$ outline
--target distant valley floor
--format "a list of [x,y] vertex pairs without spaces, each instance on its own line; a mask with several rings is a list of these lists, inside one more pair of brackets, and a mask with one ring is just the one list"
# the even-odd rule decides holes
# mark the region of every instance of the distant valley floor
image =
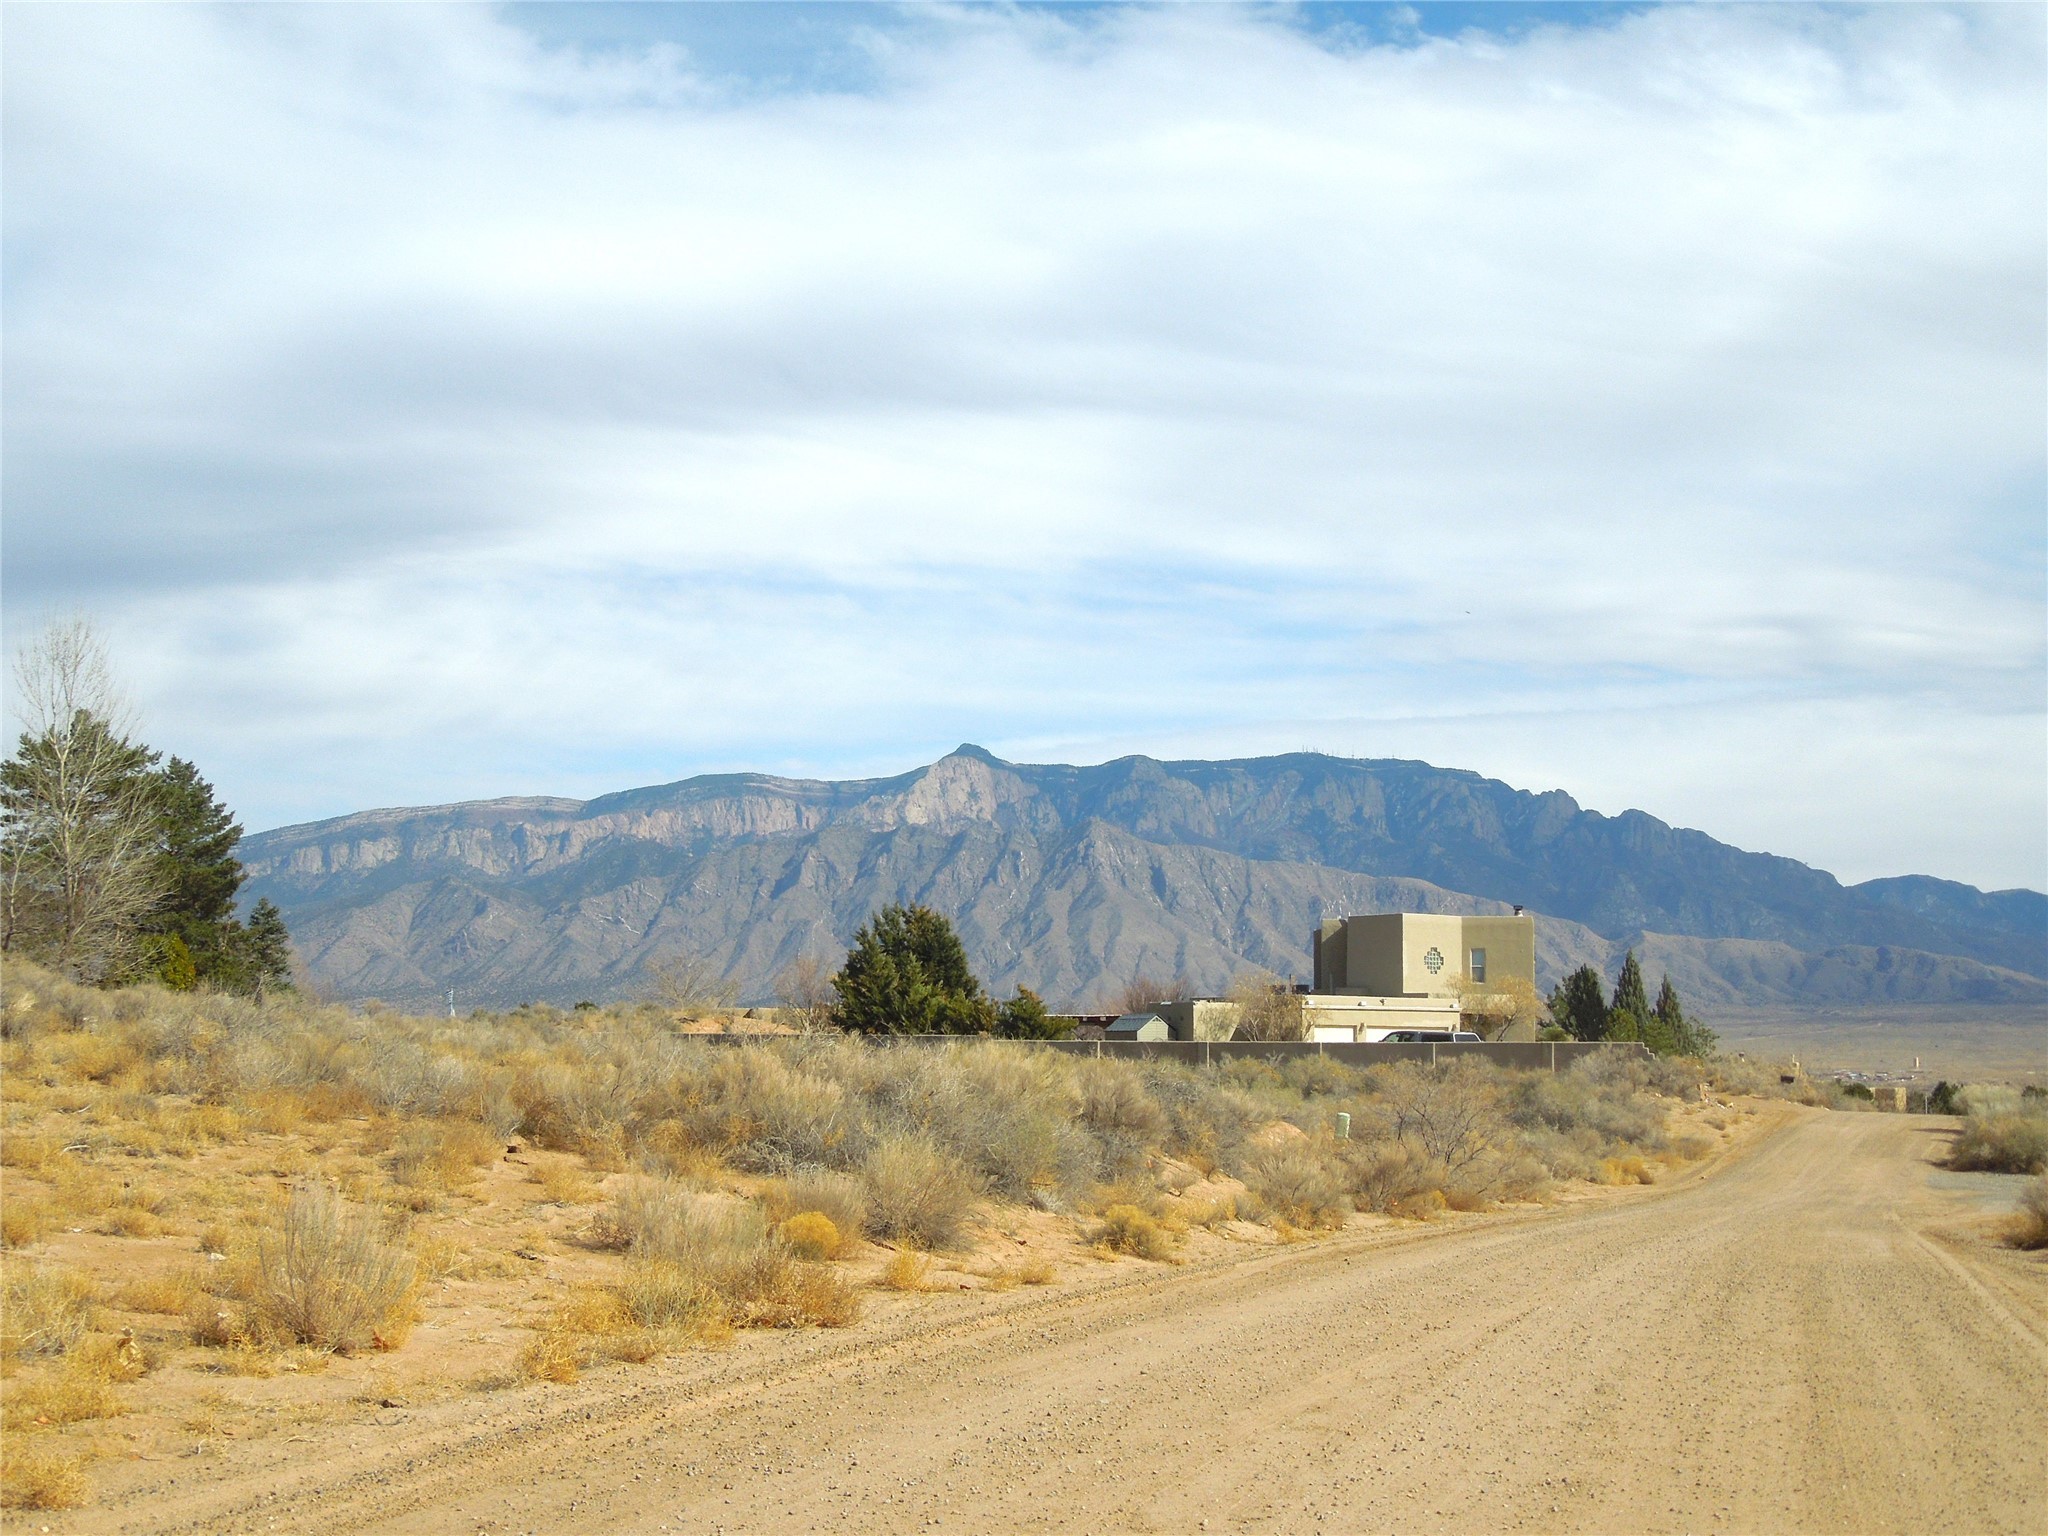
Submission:
[[1927,1081],[1989,1078],[2048,1086],[2048,1008],[2004,1006],[1896,1005],[1852,1008],[1725,1007],[1712,1010],[1710,1020],[1724,1050],[1797,1058],[1806,1068],[1899,1072],[1911,1070],[1917,1057]]

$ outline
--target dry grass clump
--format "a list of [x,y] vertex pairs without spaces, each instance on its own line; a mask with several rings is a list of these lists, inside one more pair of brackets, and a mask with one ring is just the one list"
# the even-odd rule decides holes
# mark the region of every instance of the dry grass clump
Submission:
[[752,1202],[703,1194],[666,1180],[642,1179],[622,1189],[597,1230],[614,1246],[624,1246],[634,1260],[660,1266],[671,1284],[690,1287],[716,1299],[733,1326],[840,1326],[851,1321],[858,1303],[842,1279],[815,1264],[805,1263],[768,1224],[765,1210]]
[[931,1289],[930,1276],[933,1264],[928,1255],[906,1247],[894,1253],[876,1282],[882,1288],[899,1291],[922,1292]]
[[1598,1182],[1609,1185],[1647,1185],[1655,1182],[1655,1174],[1643,1158],[1636,1156],[1605,1158],[1602,1163]]
[[880,1142],[866,1158],[863,1172],[869,1207],[868,1226],[875,1235],[886,1240],[932,1250],[950,1250],[960,1246],[977,1197],[975,1189],[959,1165],[941,1156],[928,1142],[901,1135]]
[[61,1356],[73,1348],[95,1316],[94,1288],[90,1278],[75,1269],[35,1263],[9,1264],[0,1283],[0,1355],[12,1361]]
[[54,1223],[54,1212],[48,1202],[37,1198],[11,1197],[10,1191],[0,1197],[0,1246],[19,1248],[35,1245]]
[[2048,1172],[2035,1177],[2021,1194],[2018,1213],[2008,1237],[2012,1246],[2029,1250],[2048,1248]]
[[2048,1118],[2020,1113],[2000,1113],[1981,1116],[1973,1114],[1964,1123],[1952,1146],[1949,1163],[1955,1169],[2030,1174],[2048,1172]]
[[388,1160],[392,1179],[406,1194],[406,1203],[414,1209],[430,1209],[440,1195],[468,1187],[480,1168],[497,1159],[502,1151],[503,1141],[482,1125],[457,1121],[432,1121],[408,1125],[402,1130]]
[[1178,1246],[1174,1234],[1148,1212],[1133,1204],[1120,1203],[1108,1206],[1095,1235],[1096,1246],[1106,1251],[1154,1261],[1167,1261],[1174,1257]]
[[19,1377],[10,1382],[0,1409],[0,1426],[11,1437],[35,1430],[103,1419],[125,1412],[127,1407],[114,1390],[115,1384],[137,1380],[149,1370],[151,1362],[130,1336],[86,1338],[72,1346],[56,1372],[35,1377]]
[[540,1187],[545,1202],[562,1205],[579,1205],[595,1203],[603,1198],[601,1190],[574,1158],[560,1155],[545,1155],[534,1158],[528,1177],[530,1182]]
[[0,1507],[21,1510],[62,1510],[83,1506],[89,1499],[91,1489],[84,1471],[86,1458],[82,1455],[47,1449],[11,1436],[0,1452]]
[[345,1354],[369,1348],[392,1348],[402,1341],[412,1321],[416,1264],[409,1252],[384,1240],[375,1214],[347,1202],[326,1185],[306,1184],[295,1190],[240,1263],[230,1263],[224,1276],[230,1307],[202,1296],[191,1320],[197,1342],[227,1346],[296,1343]]

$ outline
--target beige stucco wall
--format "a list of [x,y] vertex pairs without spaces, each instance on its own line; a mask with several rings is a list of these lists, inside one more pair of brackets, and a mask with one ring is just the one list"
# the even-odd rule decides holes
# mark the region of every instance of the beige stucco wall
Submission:
[[1234,1036],[1238,1019],[1238,1007],[1235,1003],[1214,999],[1196,999],[1155,1005],[1150,1009],[1168,1023],[1171,1038],[1176,1040],[1225,1041]]
[[1487,952],[1487,981],[1492,984],[1514,976],[1534,985],[1535,971],[1533,918],[1525,916],[1468,917],[1463,919],[1463,942],[1468,962],[1470,950],[1483,947]]
[[[1323,923],[1317,933],[1315,986],[1319,992],[1348,992],[1384,996],[1454,997],[1458,982],[1468,976],[1471,949],[1485,949],[1489,982],[1515,975],[1534,983],[1534,919],[1524,916],[1464,917],[1435,914],[1395,913],[1354,916]],[[1434,970],[1429,964],[1432,950],[1439,962]]]
[[1356,1034],[1366,1028],[1408,1028],[1457,1029],[1460,1015],[1454,1000],[1440,998],[1339,995],[1312,993],[1302,998],[1306,1036],[1313,1039],[1318,1029],[1344,1029]]

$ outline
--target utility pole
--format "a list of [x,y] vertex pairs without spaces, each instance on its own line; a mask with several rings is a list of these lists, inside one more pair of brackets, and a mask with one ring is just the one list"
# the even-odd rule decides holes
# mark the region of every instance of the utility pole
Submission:
[[452,1019],[456,1017],[455,998],[455,989],[450,987],[448,997],[448,1007],[449,1017]]

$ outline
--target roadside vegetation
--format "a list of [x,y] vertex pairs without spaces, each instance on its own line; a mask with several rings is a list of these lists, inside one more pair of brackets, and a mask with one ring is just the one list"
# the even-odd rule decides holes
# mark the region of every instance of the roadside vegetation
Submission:
[[2019,1174],[2048,1174],[2048,1095],[2033,1087],[2022,1090],[2000,1085],[1968,1085],[1949,1095],[1953,1111],[1966,1117],[1950,1151],[1950,1166],[1958,1169]]
[[1207,1243],[1291,1241],[1371,1215],[1409,1219],[1557,1197],[1574,1185],[1643,1183],[1716,1144],[1694,1067],[1632,1056],[1555,1075],[1504,1073],[1474,1062],[1355,1071],[1321,1058],[1237,1061],[1214,1069],[1075,1057],[974,1039],[943,1047],[884,1046],[835,1032],[727,1042],[684,1033],[663,1006],[527,1010],[455,1020],[326,1006],[293,992],[257,998],[144,984],[91,988],[18,960],[0,978],[0,1272],[5,1284],[6,1500],[51,1508],[79,1494],[89,1428],[207,1383],[317,1376],[336,1361],[398,1360],[420,1351],[419,1321],[445,1295],[498,1310],[517,1338],[478,1379],[567,1381],[600,1363],[649,1360],[748,1328],[843,1327],[886,1296],[1052,1284],[1074,1263],[1183,1260]]

